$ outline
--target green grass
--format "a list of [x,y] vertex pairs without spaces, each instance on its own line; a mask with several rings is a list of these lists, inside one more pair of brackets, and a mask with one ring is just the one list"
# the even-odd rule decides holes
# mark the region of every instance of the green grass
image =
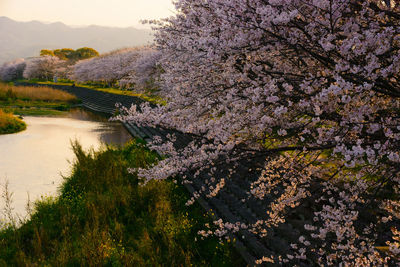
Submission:
[[0,101],[0,106],[6,111],[18,115],[35,115],[39,116],[50,115],[62,115],[71,108],[72,105],[68,103],[58,102],[36,101],[25,101],[16,99],[14,100]]
[[58,110],[43,108],[38,108],[34,107],[30,108],[14,108],[10,107],[12,108],[5,108],[4,110],[8,112],[15,114],[13,115],[26,116],[62,116],[66,114],[66,111],[62,111]]
[[157,155],[149,150],[139,141],[134,141],[119,149],[108,147],[99,152],[84,152],[79,144],[75,143],[73,147],[76,157],[71,175],[66,178],[60,189],[60,197],[43,199],[35,204],[35,210],[31,218],[18,228],[11,226],[0,232],[0,265],[21,266],[203,266],[240,266],[244,264],[234,251],[231,244],[220,243],[217,239],[209,239],[201,240],[197,234],[210,219],[199,206],[186,207],[187,193],[183,187],[170,181],[152,181],[141,187],[137,175],[128,173],[127,167],[145,167],[158,160]]
[[14,116],[10,113],[4,112],[4,111],[0,109],[0,134],[9,134],[18,132],[22,131],[26,129],[26,124],[20,119]]

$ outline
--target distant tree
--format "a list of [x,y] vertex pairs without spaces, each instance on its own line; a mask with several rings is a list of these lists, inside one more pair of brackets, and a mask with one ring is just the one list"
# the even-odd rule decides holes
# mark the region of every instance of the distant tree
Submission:
[[26,63],[24,59],[18,59],[13,61],[5,63],[0,67],[0,79],[4,81],[10,81],[22,78],[23,77],[23,73],[25,69],[26,65]]
[[159,50],[151,49],[145,49],[141,51],[140,50],[140,54],[133,64],[133,70],[128,77],[124,78],[119,81],[119,84],[128,86],[131,85],[135,85],[135,90],[157,90],[158,86],[158,82],[163,71],[161,66],[159,63],[161,57],[161,53]]
[[70,48],[64,48],[62,49],[57,49],[53,51],[55,56],[62,60],[66,60],[71,59],[74,57],[75,50],[74,50]]
[[69,79],[73,70],[74,65],[72,64],[65,64],[65,62],[62,64],[58,65],[56,69],[55,70],[55,75],[60,79]]
[[99,53],[95,49],[87,47],[83,47],[76,50],[73,54],[73,59],[81,60],[82,59],[86,59],[94,57],[99,56]]
[[83,47],[76,50],[69,48],[65,48],[52,50],[44,49],[40,51],[40,56],[54,56],[60,59],[61,60],[79,60],[91,58],[99,55],[99,54],[95,49],[87,47]]
[[42,49],[40,52],[40,56],[47,56],[45,55],[50,56],[55,56],[54,51],[46,49]]
[[29,79],[35,78],[40,79],[44,79],[48,80],[52,78],[55,74],[57,70],[60,66],[62,62],[58,57],[45,55],[47,56],[45,56],[31,59],[32,60],[27,61],[26,66],[26,67],[23,73],[23,77]]
[[58,57],[59,59],[64,60],[66,59],[64,55],[61,53],[61,49],[55,49],[54,51],[53,49],[54,56]]
[[98,57],[80,61],[74,66],[73,75],[72,74],[73,79],[82,82],[92,81],[113,84],[117,84],[127,86],[135,83],[134,74],[137,60],[144,54],[146,54],[154,51],[147,47],[142,47],[138,48],[128,48],[115,51],[102,55]]
[[64,49],[60,49],[62,50],[60,51],[62,55],[64,55],[66,59],[73,59],[75,51],[76,50],[74,50],[70,48],[62,48]]

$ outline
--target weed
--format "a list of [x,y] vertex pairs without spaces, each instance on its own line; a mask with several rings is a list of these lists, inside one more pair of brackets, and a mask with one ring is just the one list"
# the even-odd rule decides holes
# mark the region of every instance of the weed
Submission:
[[72,145],[76,158],[74,162],[71,175],[64,178],[59,197],[43,199],[35,203],[32,217],[17,229],[7,229],[0,232],[0,265],[2,260],[8,265],[75,266],[202,266],[206,265],[227,266],[244,265],[240,259],[235,258],[231,245],[221,243],[216,239],[196,240],[198,231],[210,220],[199,206],[186,207],[187,193],[182,186],[169,181],[151,181],[142,187],[140,178],[134,173],[128,172],[128,167],[145,168],[158,161],[159,157],[144,146],[143,142],[136,140],[121,148],[106,147],[100,151],[83,151],[81,146],[75,141]]

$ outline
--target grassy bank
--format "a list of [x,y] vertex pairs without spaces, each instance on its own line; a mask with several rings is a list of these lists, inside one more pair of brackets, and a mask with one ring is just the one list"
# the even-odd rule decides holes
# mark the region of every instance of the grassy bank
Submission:
[[16,117],[12,114],[11,113],[7,113],[0,109],[0,134],[9,134],[18,132],[22,131],[26,129],[26,124],[20,119]]
[[197,234],[209,220],[199,206],[186,207],[185,203],[188,197],[184,189],[170,181],[153,181],[144,186],[140,186],[137,175],[128,173],[127,167],[144,167],[157,160],[157,156],[144,147],[140,142],[135,141],[120,149],[107,148],[99,152],[84,152],[78,144],[72,145],[76,156],[71,176],[67,177],[60,189],[60,197],[53,199],[45,199],[36,203],[33,216],[19,228],[11,226],[0,232],[0,265],[35,266],[149,266],[238,266],[243,264],[229,244],[222,244],[216,239],[201,240]]
[[67,110],[74,104],[78,103],[76,97],[63,91],[54,89],[49,87],[19,86],[15,86],[11,84],[0,83],[0,107],[4,110],[8,112],[20,115],[57,115],[62,114],[63,111]]
[[146,92],[141,93],[135,92],[131,90],[124,90],[100,84],[101,83],[79,83],[68,80],[61,80],[57,83],[50,81],[28,80],[20,80],[20,82],[24,82],[36,84],[47,85],[57,85],[76,86],[94,90],[99,91],[115,94],[133,96],[137,97],[149,102],[156,104],[165,104],[165,101],[160,97],[156,95],[150,90]]

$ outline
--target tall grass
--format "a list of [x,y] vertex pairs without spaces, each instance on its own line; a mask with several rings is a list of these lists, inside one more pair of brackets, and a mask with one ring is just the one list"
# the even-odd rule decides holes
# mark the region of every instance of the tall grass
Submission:
[[72,102],[77,101],[75,96],[63,91],[54,89],[49,87],[23,86],[16,86],[4,83],[0,83],[0,99],[15,99],[28,100],[49,101]]
[[157,161],[157,156],[144,147],[142,143],[135,141],[120,149],[107,148],[99,152],[84,152],[79,144],[73,143],[73,149],[76,156],[71,175],[65,178],[58,198],[49,198],[36,202],[32,217],[19,228],[10,227],[0,232],[0,265],[21,266],[206,266],[233,266],[243,265],[242,261],[236,258],[230,246],[222,244],[216,239],[199,240],[197,233],[209,220],[199,206],[186,207],[187,194],[182,187],[170,181],[153,181],[144,186],[139,185],[140,181],[135,173],[128,173],[127,167],[145,167]]
[[16,117],[12,114],[11,113],[7,113],[0,109],[0,134],[6,134],[15,133],[26,129],[26,124],[20,119]]

